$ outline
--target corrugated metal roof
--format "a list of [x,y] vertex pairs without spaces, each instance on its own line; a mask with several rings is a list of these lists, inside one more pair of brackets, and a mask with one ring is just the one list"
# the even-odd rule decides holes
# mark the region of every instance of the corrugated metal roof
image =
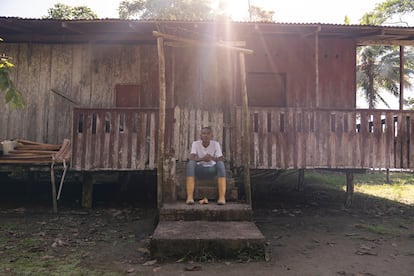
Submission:
[[213,39],[230,40],[252,34],[269,35],[278,35],[283,34],[292,35],[313,36],[316,32],[321,37],[352,38],[363,44],[370,43],[404,45],[414,45],[414,27],[396,26],[350,25],[319,23],[291,23],[269,22],[252,22],[172,20],[134,20],[112,19],[77,20],[36,19],[11,17],[0,17],[0,36],[7,42],[31,42],[66,43],[95,41],[110,42],[146,42],[155,40],[152,35],[153,29],[177,35],[186,36],[193,38],[207,37]]

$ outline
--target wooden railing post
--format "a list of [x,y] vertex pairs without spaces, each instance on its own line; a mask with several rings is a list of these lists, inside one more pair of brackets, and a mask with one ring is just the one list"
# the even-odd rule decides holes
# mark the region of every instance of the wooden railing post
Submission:
[[158,60],[159,64],[159,118],[158,141],[157,164],[157,207],[160,208],[162,207],[162,203],[164,172],[164,148],[165,126],[165,119],[166,97],[166,90],[165,67],[165,62],[164,43],[162,37],[157,37]]
[[240,69],[241,76],[242,108],[242,136],[243,154],[244,176],[244,184],[245,188],[246,200],[247,204],[251,205],[251,194],[250,171],[250,142],[249,119],[248,103],[247,88],[246,78],[245,63],[245,55],[241,52],[239,53]]

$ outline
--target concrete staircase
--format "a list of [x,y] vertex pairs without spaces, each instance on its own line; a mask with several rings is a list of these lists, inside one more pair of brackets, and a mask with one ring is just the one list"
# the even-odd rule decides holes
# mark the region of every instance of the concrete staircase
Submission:
[[266,252],[264,236],[252,221],[252,208],[247,204],[235,202],[229,202],[225,205],[217,205],[216,203],[187,205],[182,201],[176,203],[166,204],[159,210],[159,222],[155,230],[150,243],[150,251],[153,258],[168,259],[174,258],[178,259],[185,258],[198,260],[208,258],[233,259],[248,258],[258,260],[264,260]]

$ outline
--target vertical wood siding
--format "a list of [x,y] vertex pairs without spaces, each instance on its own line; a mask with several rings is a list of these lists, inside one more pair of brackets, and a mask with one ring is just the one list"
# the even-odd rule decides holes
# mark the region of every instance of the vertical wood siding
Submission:
[[[16,44],[0,43],[0,52],[12,57],[12,61],[16,66],[11,74],[11,78],[22,93],[27,107],[23,110],[11,110],[1,99],[0,104],[0,140],[18,138],[50,143],[61,143],[64,138],[70,138],[71,132],[72,116],[71,112],[73,107],[114,107],[114,88],[117,83],[126,83],[142,85],[144,92],[142,100],[143,105],[155,107],[158,103],[157,65],[156,50],[153,45],[107,45],[88,43],[90,44],[30,44],[26,43]],[[75,104],[51,91],[53,90],[76,102]]]

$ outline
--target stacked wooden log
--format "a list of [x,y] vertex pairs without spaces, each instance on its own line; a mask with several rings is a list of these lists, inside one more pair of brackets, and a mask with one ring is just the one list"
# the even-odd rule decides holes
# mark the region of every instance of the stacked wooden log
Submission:
[[17,144],[14,150],[9,151],[7,155],[0,155],[0,163],[7,164],[26,164],[31,163],[36,164],[51,163],[54,157],[62,147],[62,144],[51,144],[41,143],[29,140],[17,139]]

